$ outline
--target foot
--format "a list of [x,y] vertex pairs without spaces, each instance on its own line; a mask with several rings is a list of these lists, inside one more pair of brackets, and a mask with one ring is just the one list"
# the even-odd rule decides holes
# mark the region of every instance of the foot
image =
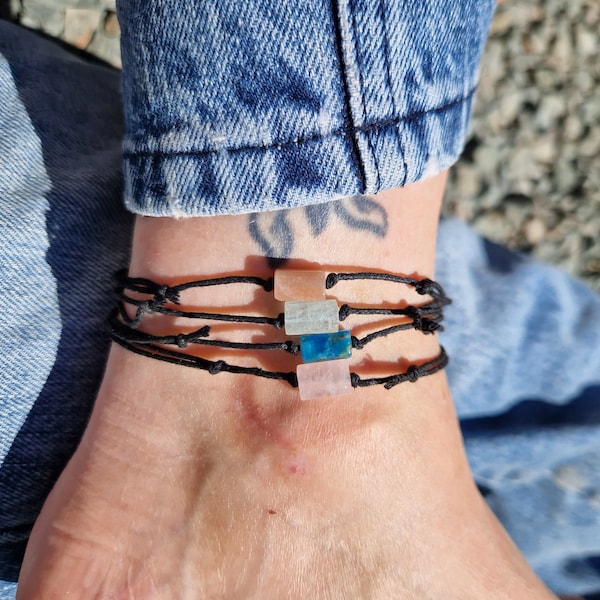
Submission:
[[[81,445],[53,490],[34,528],[21,574],[17,599],[166,598],[276,598],[444,598],[553,598],[527,566],[482,500],[469,473],[454,412],[443,372],[386,390],[378,386],[355,390],[352,397],[302,402],[286,383],[226,373],[218,375],[152,360],[115,347],[111,352],[101,390]],[[349,230],[342,217],[357,206],[329,210],[329,227],[315,244],[316,229],[301,208],[286,213],[293,239],[279,245],[294,257],[335,270],[352,266],[432,276],[435,225],[444,177],[378,196],[376,214],[386,228]],[[131,267],[132,274],[168,281],[249,270],[261,276],[271,269],[263,256],[267,229],[252,229],[245,216],[181,221],[146,219],[138,222]],[[436,338],[412,331],[357,358],[359,365],[396,358],[400,339],[403,355],[412,361],[434,357],[439,349]],[[221,290],[218,305],[253,303],[260,310],[261,300],[240,298],[234,290]],[[377,299],[391,293],[378,283],[359,292]],[[244,360],[267,360],[250,354]],[[161,327],[155,318],[148,327]]]

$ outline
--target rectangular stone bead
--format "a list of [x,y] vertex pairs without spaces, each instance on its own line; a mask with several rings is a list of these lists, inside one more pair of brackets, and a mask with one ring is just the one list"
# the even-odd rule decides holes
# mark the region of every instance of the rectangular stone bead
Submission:
[[297,374],[300,400],[309,400],[326,397],[331,397],[348,395],[352,392],[352,388],[350,374],[349,359],[327,361],[303,364],[297,365]]
[[283,301],[318,301],[325,298],[325,284],[327,273],[323,271],[297,270],[289,269],[277,269],[274,274],[274,295],[276,300]]
[[316,302],[285,302],[284,308],[285,328],[285,332],[290,335],[300,335],[318,333],[332,333],[339,330],[339,314],[337,301],[332,299]]
[[345,330],[332,333],[313,334],[300,336],[300,347],[302,359],[305,363],[349,358],[352,353],[351,331]]

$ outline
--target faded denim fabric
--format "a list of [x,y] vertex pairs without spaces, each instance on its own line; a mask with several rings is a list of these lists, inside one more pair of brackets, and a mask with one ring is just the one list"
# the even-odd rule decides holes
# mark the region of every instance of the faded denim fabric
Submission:
[[[0,276],[9,300],[0,305],[0,551],[0,600],[14,599],[18,570],[29,532],[47,494],[78,442],[98,388],[109,341],[105,316],[112,303],[112,273],[126,264],[132,219],[122,206],[121,151],[122,126],[118,72],[81,59],[35,34],[0,21],[0,235]],[[539,575],[557,593],[600,595],[600,297],[565,275],[481,239],[462,224],[450,220],[441,224],[438,246],[438,278],[455,301],[448,309],[442,340],[451,357],[448,374],[463,429],[469,461],[480,490]]]
[[0,20],[0,276],[4,296],[0,308],[0,579],[0,598],[10,598],[30,529],[49,491],[78,444],[98,388],[110,339],[105,321],[107,308],[112,302],[115,266],[126,264],[132,219],[122,207],[121,143],[123,127],[117,71],[87,61],[26,30]]
[[118,4],[122,28],[123,84],[126,130],[124,145],[125,200],[129,209],[140,214],[160,216],[204,215],[254,212],[320,202],[358,193],[370,193],[411,183],[453,165],[463,147],[478,71],[478,64],[496,0],[296,0],[292,2],[269,0],[182,2],[175,0],[128,0]]
[[480,491],[538,575],[557,593],[600,593],[600,296],[553,268],[545,266],[477,236],[459,221],[443,222],[438,236],[437,276],[454,302],[445,310],[445,331],[439,335],[450,357],[447,374],[463,432],[468,459]]

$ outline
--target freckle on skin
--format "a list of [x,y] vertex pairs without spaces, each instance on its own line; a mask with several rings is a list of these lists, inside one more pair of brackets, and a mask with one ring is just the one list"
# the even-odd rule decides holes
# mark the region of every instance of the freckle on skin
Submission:
[[268,512],[268,514],[273,515],[277,514],[277,511],[273,510],[274,509],[269,509]]

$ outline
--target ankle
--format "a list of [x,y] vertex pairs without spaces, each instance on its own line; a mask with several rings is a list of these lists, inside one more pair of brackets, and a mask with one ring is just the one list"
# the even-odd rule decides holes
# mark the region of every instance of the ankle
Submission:
[[[419,278],[433,275],[434,242],[444,175],[427,182],[384,193],[372,199],[351,199],[317,207],[301,208],[270,214],[186,219],[182,220],[147,218],[138,218],[129,275],[150,278],[162,283],[174,284],[189,280],[236,274],[250,274],[261,277],[273,276],[272,257],[285,261],[285,268],[321,268],[328,271],[386,270]],[[352,359],[366,374],[377,364],[384,365],[388,373],[402,371],[401,365],[433,359],[440,353],[435,336],[407,330],[379,339]],[[274,301],[273,295],[257,291],[250,286],[227,285],[186,291],[183,303],[188,307],[211,307],[216,312],[245,312],[249,310],[258,315],[277,315],[284,306]],[[418,304],[427,300],[407,287],[387,282],[357,281],[339,283],[334,290],[339,301],[365,305],[396,305],[403,301]],[[202,357],[215,360],[232,358],[243,365],[254,364],[268,370],[294,371],[298,360],[283,353],[243,351],[242,356],[203,348]],[[185,319],[151,315],[144,319],[144,331],[173,335],[178,331],[194,329]],[[211,326],[211,335],[222,331],[236,342],[254,340],[274,342],[283,341],[286,335],[270,330],[268,340],[264,332],[251,327],[241,328],[232,334],[229,325],[216,327]],[[289,406],[290,395],[285,383],[260,381],[261,394],[276,412],[281,410],[282,402]],[[187,374],[184,378],[197,379],[204,389],[210,389],[212,385],[205,376]],[[246,377],[237,383],[245,389],[253,389],[257,382]],[[350,319],[346,325],[364,329],[365,322]],[[278,222],[279,230],[272,232],[265,224]],[[367,397],[364,390],[355,390],[355,395]],[[399,340],[402,357],[398,356]],[[220,373],[219,378],[232,376]]]

